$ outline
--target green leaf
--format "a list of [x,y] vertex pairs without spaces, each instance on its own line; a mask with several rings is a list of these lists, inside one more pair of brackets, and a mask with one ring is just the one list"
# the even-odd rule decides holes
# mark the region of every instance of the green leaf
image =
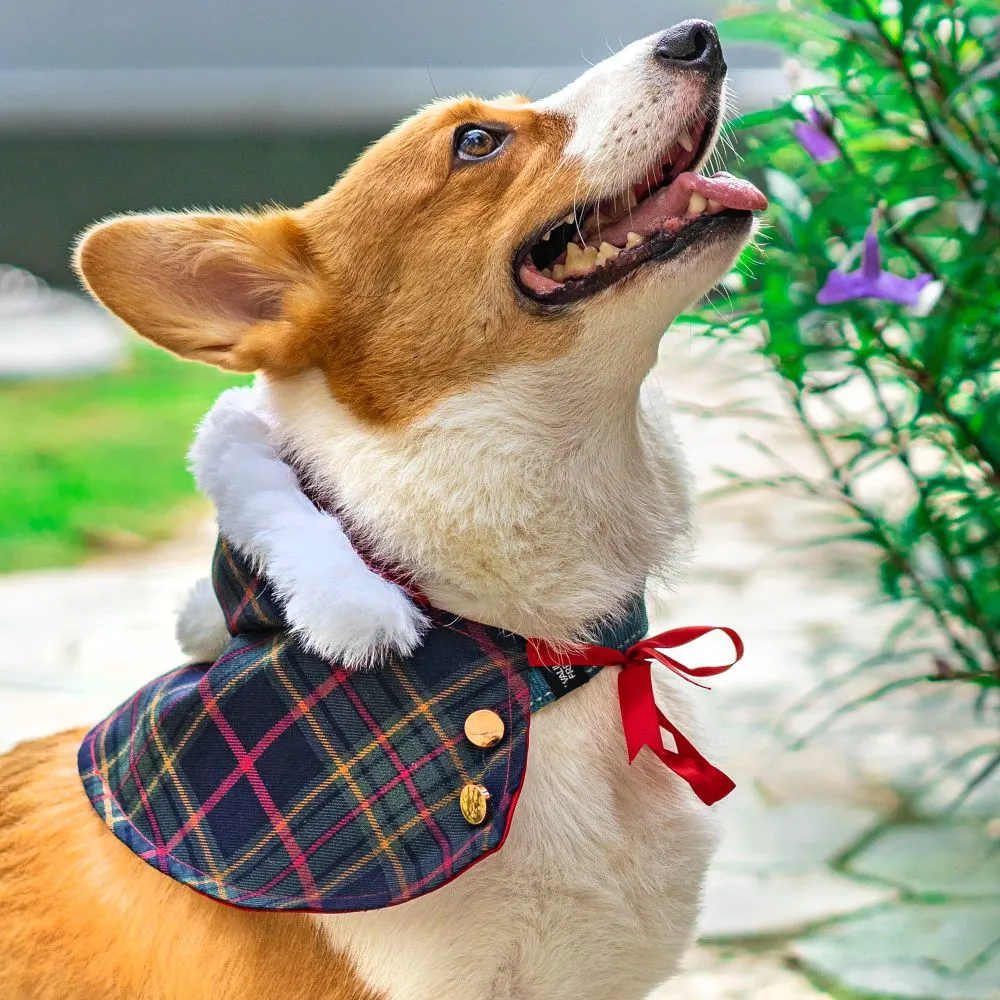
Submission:
[[848,144],[850,153],[864,152],[871,153],[878,153],[890,151],[896,152],[910,148],[917,142],[916,138],[890,129],[873,129],[850,139]]
[[793,16],[775,10],[757,10],[752,12],[725,17],[718,22],[719,35],[724,43],[738,41],[757,41],[783,45],[790,48],[799,46],[808,41],[822,41],[827,42],[842,38],[842,33],[831,21],[827,21],[800,11]]
[[956,135],[951,129],[939,122],[935,121],[930,124],[934,134],[952,153],[959,162],[978,176],[984,178],[989,176],[996,177],[1000,176],[997,167],[989,163],[968,143]]
[[905,31],[909,29],[924,0],[901,0],[901,13],[900,18]]
[[985,688],[1000,688],[1000,677],[987,674],[975,675],[964,675],[961,679],[966,682]]
[[949,94],[943,110],[948,111],[953,105],[956,98],[974,89],[981,84],[994,79],[1000,78],[1000,58],[980,66],[977,70],[963,78],[957,87]]
[[779,106],[769,109],[764,109],[744,114],[732,119],[727,126],[734,131],[740,131],[787,120],[797,116],[789,103],[785,103]]

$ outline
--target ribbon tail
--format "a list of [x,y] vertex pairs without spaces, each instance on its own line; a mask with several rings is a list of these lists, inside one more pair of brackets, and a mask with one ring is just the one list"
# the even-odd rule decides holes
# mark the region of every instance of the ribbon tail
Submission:
[[[704,758],[693,745],[660,711],[656,705],[652,683],[651,665],[646,661],[632,664],[620,672],[618,680],[620,705],[629,763],[633,762],[643,746],[647,746],[668,768],[689,784],[696,796],[706,805],[711,805],[725,797],[736,787],[730,778]],[[676,751],[668,750],[663,744],[661,727],[671,734],[676,744]]]
[[651,667],[648,662],[635,662],[620,671],[618,679],[619,699],[623,728],[627,747],[629,764],[633,762],[643,746],[648,746],[655,752],[663,749],[659,728],[658,712],[653,692]]
[[696,795],[703,803],[710,806],[729,795],[736,787],[734,782],[723,772],[709,762],[665,716],[658,712],[660,725],[672,735],[677,747],[677,752],[673,752],[663,747],[661,739],[659,752],[655,747],[651,747],[662,762],[689,784]]

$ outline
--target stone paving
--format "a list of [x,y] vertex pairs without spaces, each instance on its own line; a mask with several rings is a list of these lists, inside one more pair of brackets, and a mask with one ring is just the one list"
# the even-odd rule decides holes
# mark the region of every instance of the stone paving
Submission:
[[[746,493],[703,504],[700,548],[688,581],[676,595],[652,595],[653,626],[718,623],[735,626],[747,640],[747,657],[699,698],[718,740],[713,754],[739,782],[738,791],[720,806],[727,834],[708,881],[701,935],[684,972],[656,994],[656,1000],[806,1000],[823,996],[920,1000],[1000,1000],[1000,784],[986,783],[958,809],[947,809],[969,772],[944,764],[998,736],[973,714],[970,697],[949,687],[911,689],[860,707],[800,746],[795,741],[840,704],[874,686],[874,674],[850,671],[872,653],[901,612],[877,599],[867,552],[844,545],[797,551],[792,544],[818,530],[816,509],[787,495]],[[0,578],[0,745],[95,719],[147,678],[176,664],[172,612],[188,585],[207,570],[212,531],[207,525],[199,534],[123,562]],[[746,407],[782,415],[780,393],[759,362],[733,351],[710,350],[675,332],[669,339],[652,391],[660,387],[682,406],[676,420],[702,491],[720,484],[716,466],[760,472],[766,460],[745,438],[755,432],[801,469],[812,460],[787,417],[755,425]],[[830,688],[822,698],[807,699],[819,684]]]
[[[746,998],[887,997],[926,1000],[999,1000],[1000,988],[1000,781],[985,784],[958,809],[948,810],[970,771],[943,767],[969,749],[999,742],[995,728],[975,718],[972,693],[925,685],[861,706],[800,748],[794,740],[839,706],[894,676],[892,668],[854,675],[852,668],[876,651],[901,610],[881,603],[872,588],[875,577],[864,549],[833,545],[796,552],[792,543],[818,530],[815,507],[786,495],[748,493],[702,504],[702,544],[690,579],[677,596],[655,600],[657,625],[718,621],[735,626],[749,642],[745,661],[717,680],[701,703],[725,741],[723,757],[740,788],[721,805],[727,835],[708,879],[700,943],[685,972],[656,994],[658,1000]],[[660,380],[682,407],[677,421],[702,489],[718,485],[717,465],[761,474],[769,462],[745,439],[748,432],[762,439],[797,468],[809,468],[811,457],[788,419],[755,423],[744,415],[750,409],[781,415],[781,400],[769,375],[744,355],[701,351],[662,359]],[[829,691],[815,705],[802,700],[821,683]]]

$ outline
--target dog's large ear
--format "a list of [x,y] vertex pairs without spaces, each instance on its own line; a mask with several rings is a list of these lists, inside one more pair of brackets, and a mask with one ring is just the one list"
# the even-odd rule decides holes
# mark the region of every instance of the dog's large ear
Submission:
[[317,281],[304,235],[296,221],[287,213],[276,211],[257,215],[207,214],[158,214],[121,216],[99,224],[82,234],[75,256],[75,266],[93,296],[140,334],[180,356],[236,371],[300,368],[308,362],[304,341],[292,319]]

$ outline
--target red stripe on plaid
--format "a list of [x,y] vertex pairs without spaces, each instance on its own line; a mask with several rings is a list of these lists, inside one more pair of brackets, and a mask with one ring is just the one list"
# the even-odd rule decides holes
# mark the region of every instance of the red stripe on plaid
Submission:
[[369,728],[392,761],[403,780],[414,804],[426,820],[428,827],[440,846],[446,857],[450,857],[451,845],[433,818],[411,777],[410,770],[406,767],[382,729],[364,705],[351,685],[346,685],[344,689],[358,713]]
[[258,800],[272,824],[287,852],[307,899],[318,900],[318,892],[300,846],[293,836],[283,815],[268,792],[252,760],[230,724],[219,709],[206,675],[198,685],[198,689],[207,710],[237,760],[238,768],[247,778]]
[[[243,771],[238,767],[224,780],[196,813],[189,817],[167,844],[165,849],[171,853],[195,825],[203,820],[243,775]],[[273,742],[302,716],[304,708],[296,707],[291,710],[270,729],[246,755],[254,763]],[[342,673],[333,673],[329,679],[312,691],[301,704],[305,707],[311,707],[337,687],[341,683]],[[207,673],[201,683],[207,684],[208,678]]]
[[[372,805],[391,791],[404,780],[404,774],[399,773],[363,802],[358,804],[312,843],[304,852],[304,857],[310,857],[345,827],[356,819],[366,807]],[[237,902],[242,899],[264,896],[291,873],[290,865],[257,890],[247,890],[233,900]],[[453,740],[447,744],[436,748],[412,764],[406,771],[411,772],[431,762],[443,753],[450,751],[454,745]],[[407,888],[401,886],[401,892],[408,892]],[[324,887],[324,892],[329,891],[329,887]]]
[[230,634],[235,634],[237,630],[237,626],[241,615],[250,602],[251,594],[248,586],[244,591],[242,599],[227,617],[226,622]]
[[[176,690],[158,717],[161,723],[165,720],[174,706],[183,702],[186,692],[183,688]],[[257,649],[267,644],[267,640],[262,640],[242,648],[236,652],[229,652],[217,662],[221,665],[239,653],[243,653]],[[148,732],[136,757],[141,760],[146,755],[153,740],[152,732]],[[189,669],[189,664],[165,675],[165,679]],[[193,721],[191,728],[200,724],[203,719],[199,718]],[[108,719],[109,724],[116,718],[117,713],[113,713]],[[174,749],[179,750],[183,748],[183,741]]]
[[[139,689],[134,696],[121,704],[102,722],[102,726],[109,727],[127,711],[131,709],[134,714],[134,701],[142,696],[143,689]],[[189,669],[189,665],[184,665],[166,673],[160,679],[161,683],[166,683],[175,676],[182,673]]]
[[[157,864],[160,869],[164,870],[165,847],[159,825],[138,772],[134,750],[134,743],[130,741],[129,746],[129,771],[139,793],[145,813],[153,831],[156,849]],[[131,699],[130,726],[134,732],[136,712],[139,699],[138,694]]]

